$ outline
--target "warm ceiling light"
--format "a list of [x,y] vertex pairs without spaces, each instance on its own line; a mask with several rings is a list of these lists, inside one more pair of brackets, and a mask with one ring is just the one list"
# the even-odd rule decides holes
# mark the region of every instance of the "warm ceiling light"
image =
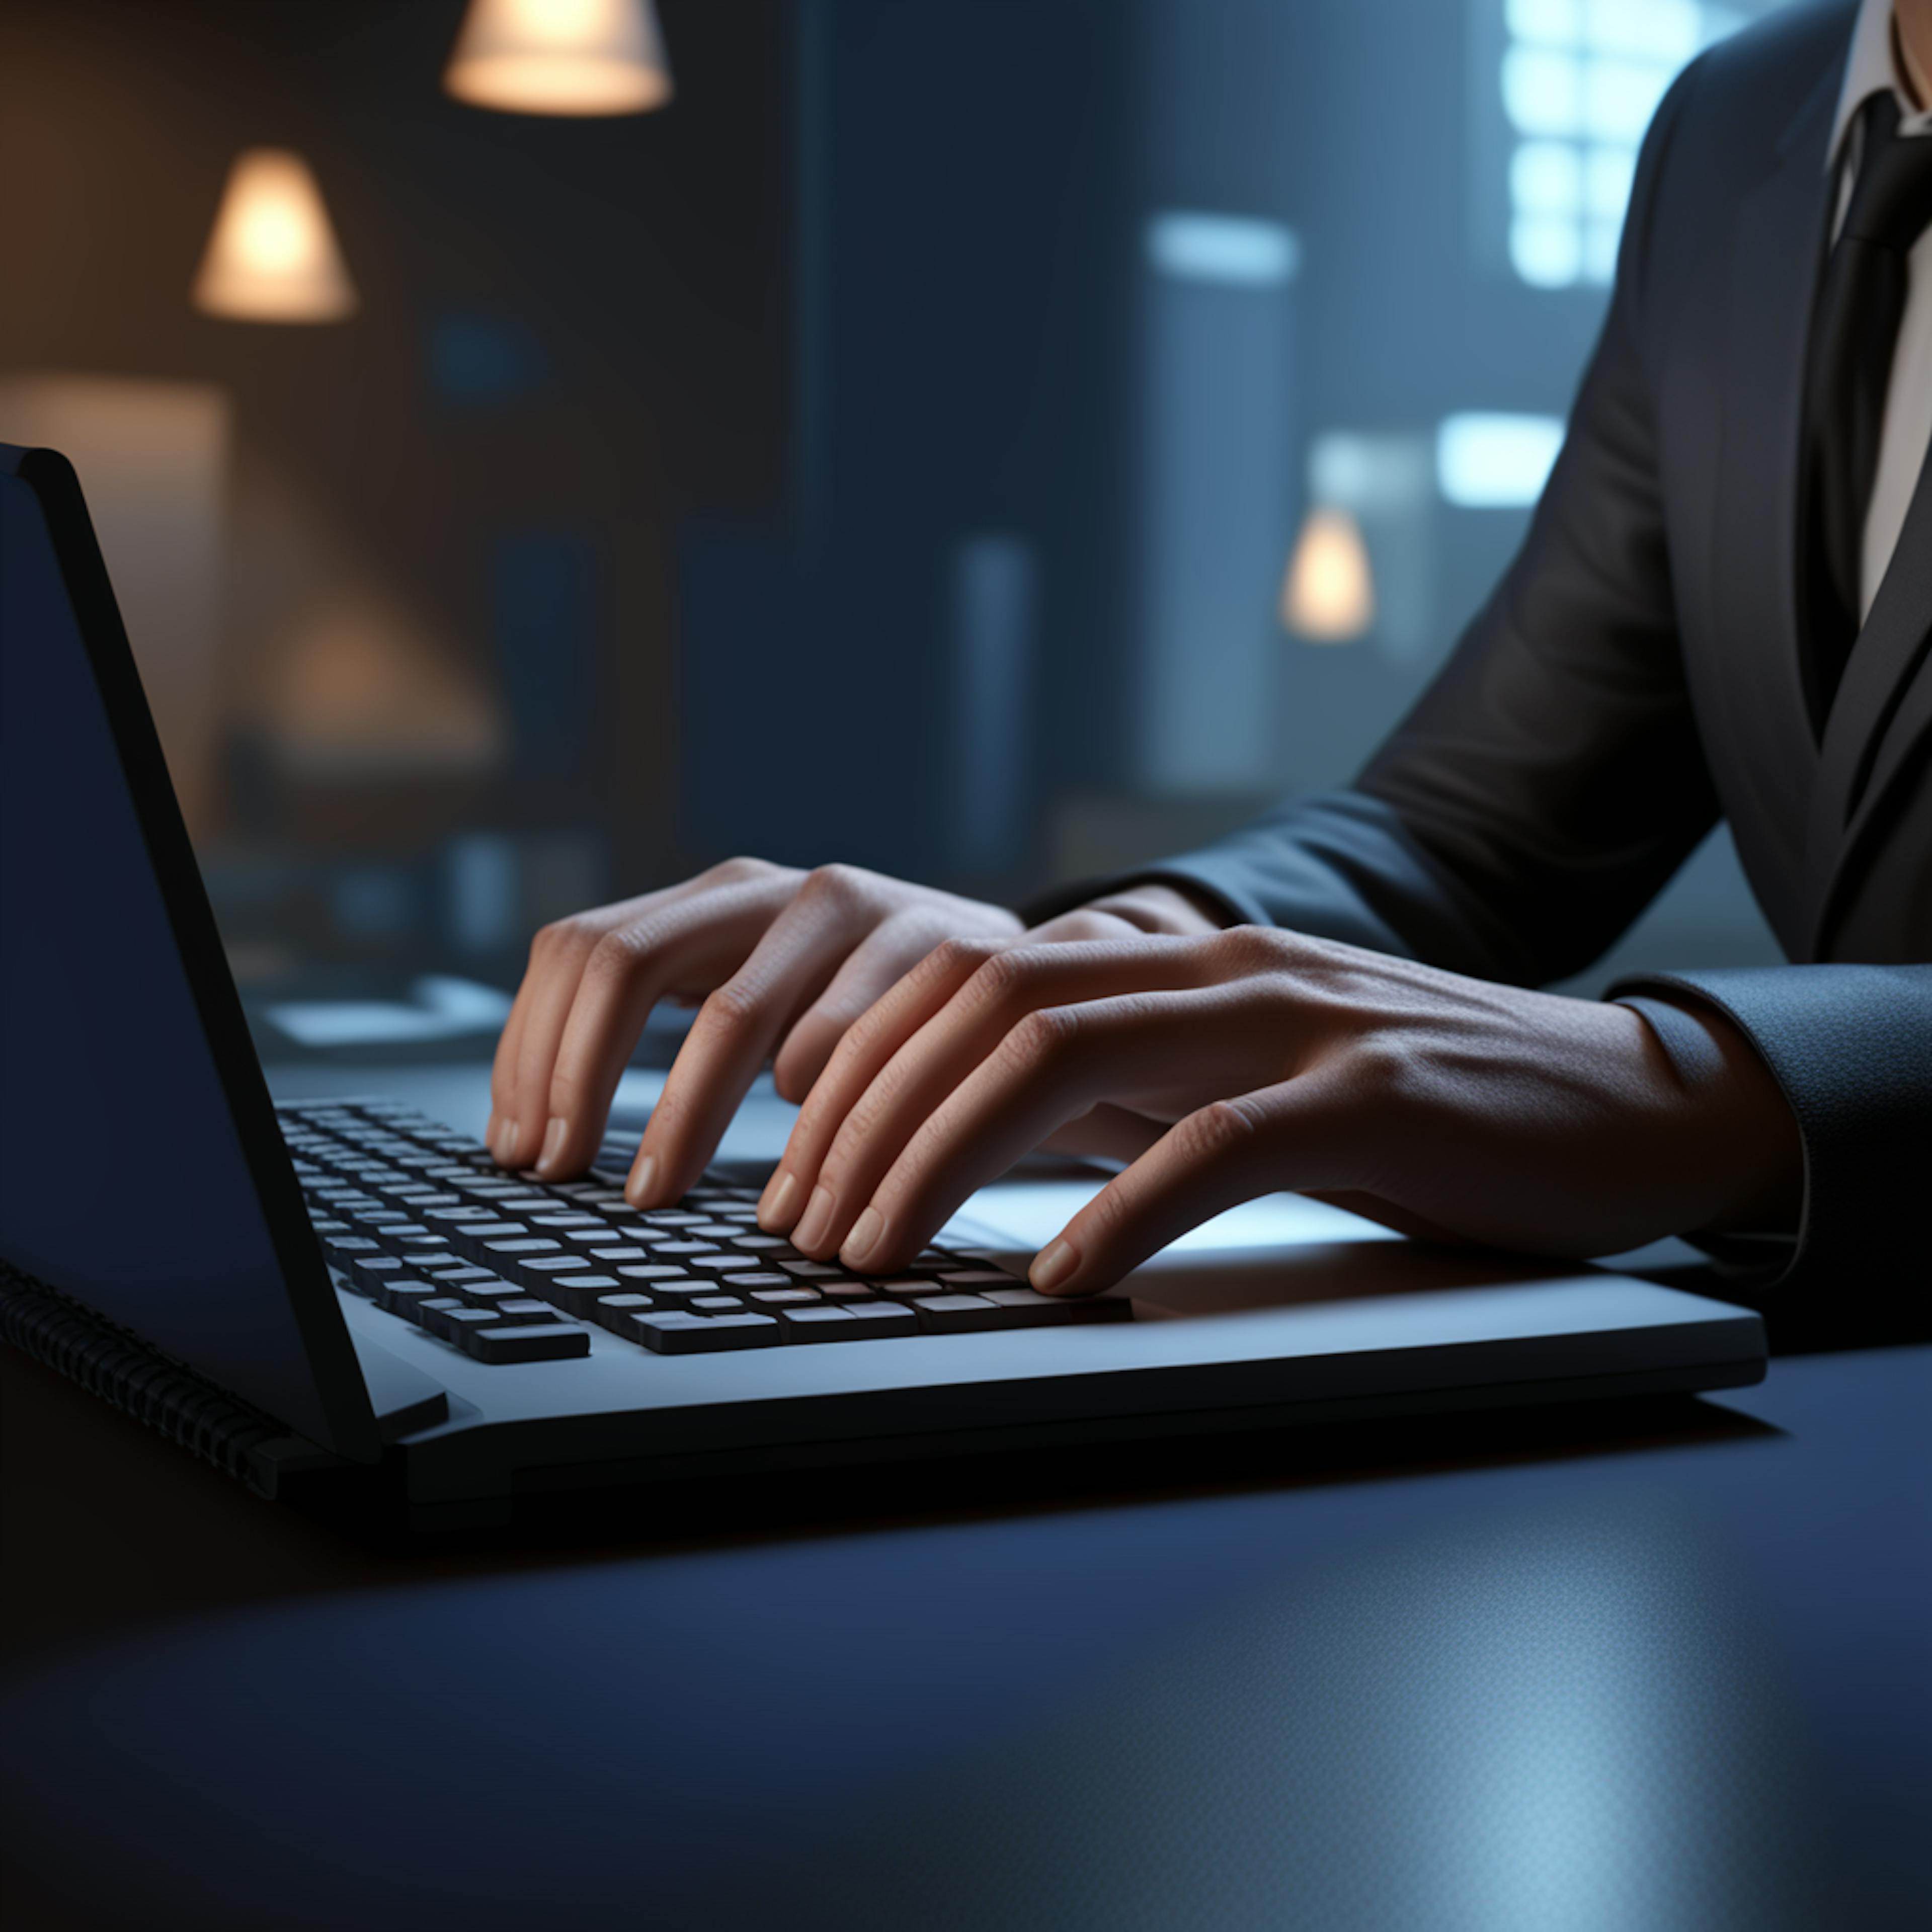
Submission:
[[640,112],[660,106],[670,99],[674,86],[651,0],[472,0],[443,81],[448,93],[472,105],[514,112],[592,116]]
[[1298,539],[1283,584],[1280,615],[1286,628],[1311,642],[1339,644],[1358,638],[1369,629],[1375,618],[1375,597],[1370,560],[1359,526],[1348,512],[1333,508],[1317,508],[1310,512]]
[[209,315],[257,322],[310,322],[338,320],[355,311],[356,297],[313,172],[299,155],[284,149],[256,148],[244,151],[234,163],[193,290],[194,307]]

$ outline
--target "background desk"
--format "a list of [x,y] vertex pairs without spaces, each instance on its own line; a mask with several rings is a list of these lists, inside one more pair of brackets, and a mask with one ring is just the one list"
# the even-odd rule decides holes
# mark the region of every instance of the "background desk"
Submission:
[[2,1350],[5,1644],[0,1724],[13,1925],[240,1928],[759,1927],[1639,1928],[1919,1926],[1932,1881],[1932,1350],[1902,1348],[1781,1359],[1762,1388],[1678,1407],[1117,1451],[1047,1466],[868,1472],[656,1503],[460,1547],[376,1552],[249,1496],[12,1352]]

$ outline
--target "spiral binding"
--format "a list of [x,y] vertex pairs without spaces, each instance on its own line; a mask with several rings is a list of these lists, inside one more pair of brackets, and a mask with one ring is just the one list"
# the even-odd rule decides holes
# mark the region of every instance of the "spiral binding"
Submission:
[[272,1478],[256,1458],[263,1445],[288,1436],[288,1429],[162,1354],[140,1339],[0,1258],[0,1337],[261,1494],[272,1493]]

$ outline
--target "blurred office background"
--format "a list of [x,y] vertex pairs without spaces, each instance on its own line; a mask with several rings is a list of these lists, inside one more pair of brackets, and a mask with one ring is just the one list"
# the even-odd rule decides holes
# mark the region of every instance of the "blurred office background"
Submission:
[[[349,988],[434,972],[512,985],[534,925],[744,850],[805,864],[836,856],[1004,898],[1198,842],[1279,794],[1345,780],[1434,670],[1518,544],[1601,316],[1636,143],[1673,73],[1762,7],[1683,0],[8,0],[0,30],[0,439],[62,446],[79,464],[238,976],[252,989]],[[596,38],[660,82],[602,116],[512,111],[452,98],[445,70],[477,16]],[[1776,956],[1720,832],[1610,963],[1721,964]],[[223,256],[256,188],[311,229],[308,320],[266,320],[222,285]]]

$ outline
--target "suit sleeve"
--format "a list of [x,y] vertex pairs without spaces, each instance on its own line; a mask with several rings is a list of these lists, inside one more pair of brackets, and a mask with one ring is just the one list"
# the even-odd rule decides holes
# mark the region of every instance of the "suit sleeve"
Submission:
[[1618,938],[1714,824],[1719,812],[1690,712],[1679,646],[1655,465],[1646,344],[1646,239],[1659,192],[1666,191],[1670,141],[1694,66],[1660,109],[1641,158],[1610,312],[1577,399],[1564,446],[1518,556],[1430,687],[1349,788],[1293,800],[1221,842],[1112,881],[1086,883],[1028,909],[1037,919],[1122,884],[1154,880],[1188,885],[1221,904],[1232,922],[1285,926],[1495,980],[1536,985],[1580,970]]
[[[1648,994],[1690,1007],[1706,1004],[1726,1016],[1750,1040],[1776,1078],[1798,1121],[1804,1163],[1803,1205],[1796,1243],[1739,1260],[1769,1259],[1779,1288],[1827,1282],[1847,1295],[1868,1296],[1918,1268],[1924,1222],[1918,1192],[1932,1162],[1932,964],[1822,964],[1642,975],[1612,988],[1611,995],[1641,1004]],[[1708,1244],[1724,1259],[1724,1243]]]

